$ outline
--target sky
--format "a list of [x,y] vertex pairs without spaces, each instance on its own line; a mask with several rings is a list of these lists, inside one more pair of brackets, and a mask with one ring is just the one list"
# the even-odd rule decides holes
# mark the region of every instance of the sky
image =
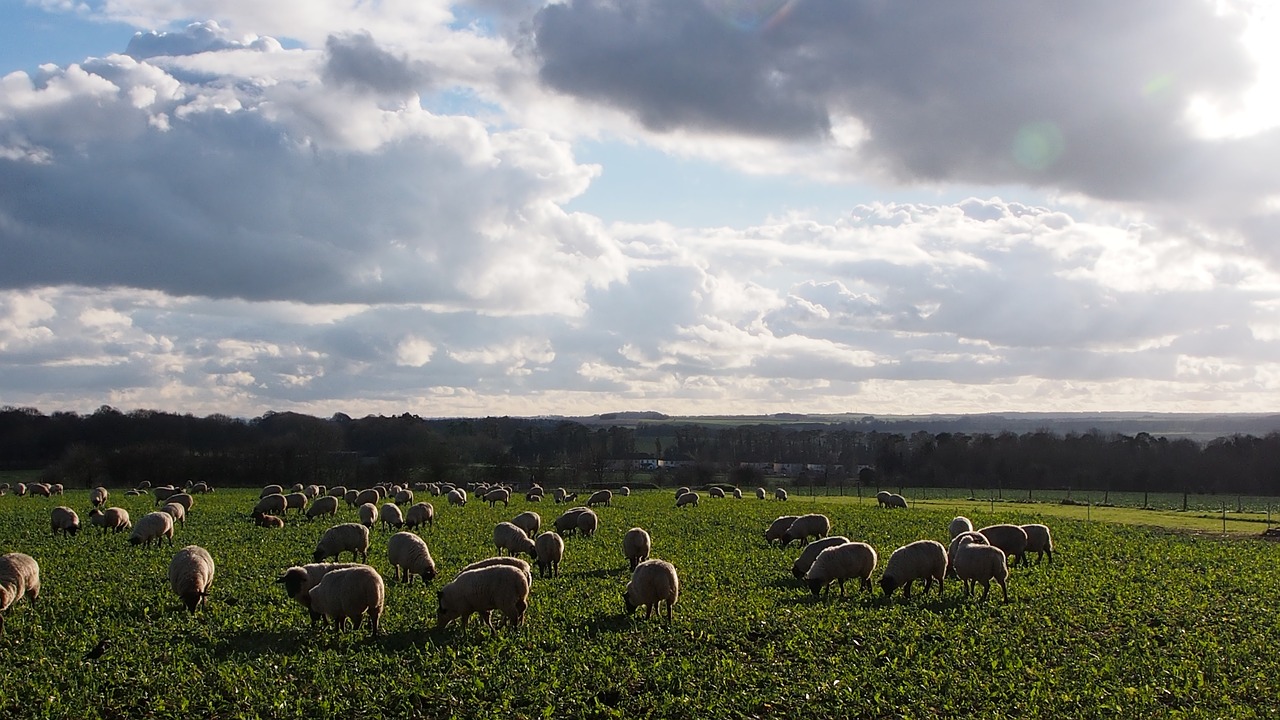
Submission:
[[97,406],[253,417],[269,411],[430,416],[579,415],[632,410],[672,414],[1280,411],[1280,56],[1278,0],[1081,0],[1071,3],[848,0],[380,0],[10,0],[0,4],[0,405],[91,413]]

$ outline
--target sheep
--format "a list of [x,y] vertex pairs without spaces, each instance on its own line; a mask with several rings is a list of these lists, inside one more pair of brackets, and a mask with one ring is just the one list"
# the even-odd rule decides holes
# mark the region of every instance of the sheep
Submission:
[[4,612],[16,602],[26,597],[33,604],[38,598],[41,587],[38,562],[29,555],[19,552],[12,552],[0,556],[0,635],[3,635],[5,626]]
[[563,557],[564,549],[564,542],[560,535],[554,532],[542,532],[535,540],[535,545],[538,568],[542,577],[554,577],[558,575],[559,565]]
[[572,501],[577,499],[577,491],[572,493],[567,493],[564,497],[563,502],[567,504]]
[[184,507],[180,504],[176,503],[166,503],[159,511],[171,515],[174,521],[185,526],[185,516],[186,512]]
[[763,487],[757,487],[755,492],[758,500],[766,500],[767,496],[767,490]]
[[285,525],[284,518],[268,514],[261,514],[254,517],[256,526],[268,528],[283,528]]
[[952,564],[953,557],[960,545],[966,538],[976,544],[985,545],[991,545],[986,537],[980,533],[975,531],[963,532],[953,538],[948,548],[948,560],[947,575],[954,578],[955,574]]
[[50,486],[50,491],[52,495],[64,495],[64,485],[61,483],[55,483]]
[[160,547],[162,539],[167,538],[170,547],[172,547],[174,530],[173,518],[168,512],[156,511],[146,514],[134,527],[128,542],[133,545],[142,545],[149,548],[154,541],[156,548]]
[[824,549],[817,557],[804,577],[816,599],[823,590],[828,590],[832,580],[838,581],[840,588],[840,596],[844,597],[844,582],[848,579],[858,579],[863,590],[872,591],[871,575],[875,569],[878,558],[876,551],[868,544],[860,542],[849,542]]
[[379,620],[384,608],[385,598],[385,586],[382,577],[374,568],[365,565],[330,571],[309,592],[309,609],[313,623],[323,617],[332,621],[335,632],[344,629],[348,618],[354,619],[354,629],[358,631],[365,616],[370,620],[370,635],[375,636],[380,633]]
[[90,511],[89,516],[90,523],[100,528],[99,534],[104,534],[109,528],[114,534],[124,530],[132,529],[132,525],[128,511],[118,507],[109,507],[104,511],[96,508]]
[[334,486],[329,488],[326,494],[329,496],[335,497],[341,499],[345,498],[346,494],[348,493],[348,489],[344,486]]
[[775,500],[780,501],[784,501],[788,500],[788,491],[780,487],[775,489]]
[[89,498],[92,506],[96,508],[102,507],[106,502],[109,497],[109,491],[104,486],[97,486],[91,490]]
[[892,494],[892,493],[882,490],[876,493],[876,497],[877,503],[879,507],[887,507]]
[[171,496],[181,493],[181,490],[171,485],[159,486],[152,489],[152,494],[154,497],[153,505],[156,506],[166,503]]
[[306,508],[305,515],[308,520],[326,516],[335,517],[339,507],[339,501],[337,497],[325,495],[317,498]]
[[711,498],[718,498],[722,499],[725,498],[725,493],[723,489],[716,486],[712,486],[708,492],[708,496]]
[[764,533],[764,538],[767,544],[772,545],[776,540],[780,544],[790,526],[798,517],[793,515],[784,515],[775,519]]
[[667,620],[671,622],[673,605],[678,601],[679,591],[679,582],[676,568],[669,562],[658,559],[650,559],[638,564],[632,573],[632,577],[622,594],[627,614],[631,614],[642,605],[646,608],[646,619],[651,618],[656,610],[660,612],[660,605],[665,600]]
[[414,500],[414,492],[410,489],[402,489],[395,494],[394,501],[397,505],[403,505],[412,504]]
[[679,508],[690,505],[697,506],[700,499],[699,493],[690,491],[683,494],[677,498],[675,507]]
[[472,570],[499,565],[514,567],[518,569],[525,574],[530,583],[532,582],[532,567],[530,563],[517,557],[511,556],[498,556],[488,558],[471,563],[460,569],[459,574]]
[[[274,582],[284,585],[287,596],[291,598],[309,610],[310,606],[309,591],[316,586],[326,574],[335,570],[363,566],[356,563],[314,563],[301,566],[294,566],[287,568]],[[311,626],[315,626],[317,619],[313,617]]]
[[357,513],[361,524],[367,527],[372,528],[377,519],[378,513],[377,507],[371,503],[364,503],[357,508]]
[[593,537],[599,525],[599,518],[592,510],[587,510],[578,514],[576,521],[578,533],[583,536],[588,537]]
[[586,508],[573,508],[563,513],[556,520],[554,524],[556,532],[560,533],[563,537],[576,532],[578,527],[577,520],[577,516],[586,510]]
[[319,562],[329,557],[340,560],[342,552],[348,551],[352,552],[352,561],[356,559],[357,555],[361,556],[362,561],[367,562],[369,543],[369,528],[358,523],[344,523],[333,526],[326,530],[319,541],[313,554],[313,562]]
[[536,512],[530,511],[526,511],[521,513],[512,519],[511,523],[522,529],[530,538],[536,537],[541,525],[541,518]]
[[587,507],[593,507],[600,504],[610,507],[613,494],[610,490],[605,489],[594,492],[587,500]]
[[413,529],[425,524],[434,527],[434,518],[435,514],[433,505],[424,501],[420,501],[411,506],[407,512],[405,518],[405,528]]
[[344,492],[343,496],[343,500],[347,505],[349,507],[357,507],[359,503],[356,502],[359,494],[357,490],[352,489]]
[[974,529],[972,522],[967,517],[961,516],[956,516],[950,523],[948,527],[948,531],[951,538],[954,539],[964,532],[972,532]]
[[1027,536],[1025,551],[1021,558],[1025,563],[1025,553],[1037,552],[1037,566],[1046,554],[1051,565],[1054,549],[1050,529],[1044,524],[1028,524],[1021,526]]
[[213,488],[205,482],[192,483],[189,489],[190,493],[195,494],[205,494],[214,492],[214,488]]
[[640,563],[649,559],[651,548],[651,537],[643,528],[633,527],[624,534],[623,543],[623,552],[629,564],[629,569],[633,572]]
[[627,486],[621,486],[617,494],[624,497],[629,497],[631,494],[631,489]]
[[543,493],[537,490],[532,490],[532,489],[525,494],[526,501],[533,502],[541,502],[543,497]]
[[205,603],[215,572],[215,564],[208,551],[199,546],[189,545],[175,553],[168,568],[168,577],[171,588],[192,615],[198,607]]
[[939,595],[943,595],[943,582],[947,565],[947,550],[939,542],[931,540],[919,540],[898,548],[891,554],[880,582],[886,600],[891,599],[896,587],[903,587],[904,598],[910,598],[912,586],[916,579],[925,579],[925,594],[937,582]]
[[1022,564],[1028,543],[1028,536],[1026,530],[1017,525],[1005,524],[999,524],[982,528],[977,531],[986,537],[990,544],[1003,550],[1008,557],[1010,566]]
[[14,486],[14,491],[15,495],[21,497],[27,495],[27,487],[25,483],[18,482]]
[[500,554],[504,550],[513,555],[523,552],[529,555],[531,559],[536,561],[537,557],[536,547],[534,541],[528,537],[524,530],[510,522],[500,522],[495,527],[493,533],[493,541]]
[[850,542],[849,538],[842,536],[829,536],[813,541],[806,545],[801,554],[793,563],[792,572],[794,577],[799,580],[803,580],[806,574],[820,553],[825,549]]
[[556,504],[562,504],[567,496],[567,491],[561,487],[556,487],[553,492],[553,499]]
[[990,583],[993,579],[1000,585],[1004,601],[1008,601],[1007,584],[1009,573],[1006,555],[1000,548],[975,542],[971,537],[963,536],[959,539],[959,546],[951,560],[951,564],[957,576],[964,584],[966,597],[971,596],[974,582],[982,583],[984,590],[981,600],[986,601],[990,590]]
[[182,505],[185,512],[189,512],[192,508],[194,504],[194,499],[192,495],[184,492],[180,492],[169,496],[166,500],[166,503],[176,503]]
[[732,496],[736,499],[743,499],[743,494],[741,489],[735,487],[732,491]]
[[676,490],[675,494],[675,498],[678,500],[680,496],[692,491],[691,488],[687,486],[682,486]]
[[387,548],[388,559],[393,568],[395,579],[399,582],[403,570],[403,582],[410,583],[414,574],[421,576],[424,586],[436,577],[436,567],[426,543],[414,533],[401,531],[394,534],[388,539]]
[[284,496],[286,505],[285,512],[289,509],[297,509],[299,516],[304,512],[308,503],[308,498],[306,494],[302,492],[292,492]]
[[798,517],[788,528],[782,538],[782,547],[786,547],[794,540],[798,540],[803,543],[811,536],[816,539],[825,536],[830,530],[831,524],[829,518],[822,514],[813,513]]
[[262,488],[259,498],[261,499],[273,494],[277,494],[284,495],[285,491],[282,485],[276,484],[268,485]]
[[367,503],[376,505],[381,501],[383,496],[381,490],[375,487],[366,489],[358,492],[355,502],[357,506]]
[[81,528],[80,520],[77,514],[72,508],[65,506],[59,506],[52,509],[51,514],[51,526],[52,534],[56,536],[61,532],[65,536],[75,536]]
[[465,506],[467,502],[467,495],[465,490],[457,488],[447,494],[447,500],[450,505]]
[[504,488],[497,488],[487,491],[483,496],[483,500],[489,503],[491,508],[495,506],[497,502],[502,502],[506,508],[509,504],[510,492]]
[[253,508],[251,515],[268,514],[274,514],[283,515],[287,507],[285,496],[279,493],[275,493],[260,498]]
[[34,496],[50,497],[51,493],[51,489],[50,485],[43,483],[33,483],[28,486],[28,490],[31,495]]
[[[499,610],[503,615],[505,624],[515,627],[522,624],[528,607],[529,577],[518,568],[501,565],[495,565],[462,572],[438,592],[437,629],[442,628],[460,618],[465,629],[472,614]],[[484,622],[492,628],[491,617],[485,617]]]
[[399,507],[395,504],[390,502],[384,504],[381,508],[379,514],[379,520],[383,525],[387,529],[393,528],[398,529],[402,527],[404,523],[403,515]]

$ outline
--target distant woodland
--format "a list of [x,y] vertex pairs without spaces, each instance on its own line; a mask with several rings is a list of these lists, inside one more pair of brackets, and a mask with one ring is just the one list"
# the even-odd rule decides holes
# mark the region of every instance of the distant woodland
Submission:
[[[89,415],[59,411],[48,415],[32,408],[0,407],[0,469],[34,471],[70,487],[201,481],[220,486],[305,483],[367,485],[382,481],[497,481],[567,486],[731,483],[742,486],[787,482],[817,485],[1027,489],[1280,495],[1280,433],[1229,435],[1206,441],[1101,431],[951,432],[868,430],[855,423],[696,423],[667,419],[616,424],[559,419],[514,418],[428,419],[411,415],[319,418],[283,411],[245,420],[216,414],[205,417],[144,410],[124,412],[105,405]],[[787,478],[771,476],[783,463],[790,469]]]

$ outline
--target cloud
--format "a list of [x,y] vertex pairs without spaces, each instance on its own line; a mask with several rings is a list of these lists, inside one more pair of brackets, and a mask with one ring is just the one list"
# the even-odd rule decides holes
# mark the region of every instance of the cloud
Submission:
[[377,45],[367,32],[331,36],[326,40],[324,67],[322,72],[325,82],[356,89],[365,89],[386,94],[412,94],[430,87],[433,73],[429,65],[411,60],[403,55],[397,55]]

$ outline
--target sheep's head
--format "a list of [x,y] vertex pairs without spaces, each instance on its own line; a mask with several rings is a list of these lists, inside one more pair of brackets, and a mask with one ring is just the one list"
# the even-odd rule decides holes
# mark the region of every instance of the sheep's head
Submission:
[[638,606],[631,599],[629,590],[622,593],[627,615],[632,615]]
[[886,598],[890,598],[898,585],[897,581],[894,577],[887,575],[883,575],[880,581],[880,585]]
[[297,600],[305,605],[309,604],[309,596],[304,597],[300,597],[301,590],[308,578],[307,571],[303,568],[294,566],[289,568],[275,580],[276,583],[283,584],[286,591],[287,596]]
[[805,581],[815,598],[819,597],[820,592],[826,584],[825,581],[817,579],[806,578]]

